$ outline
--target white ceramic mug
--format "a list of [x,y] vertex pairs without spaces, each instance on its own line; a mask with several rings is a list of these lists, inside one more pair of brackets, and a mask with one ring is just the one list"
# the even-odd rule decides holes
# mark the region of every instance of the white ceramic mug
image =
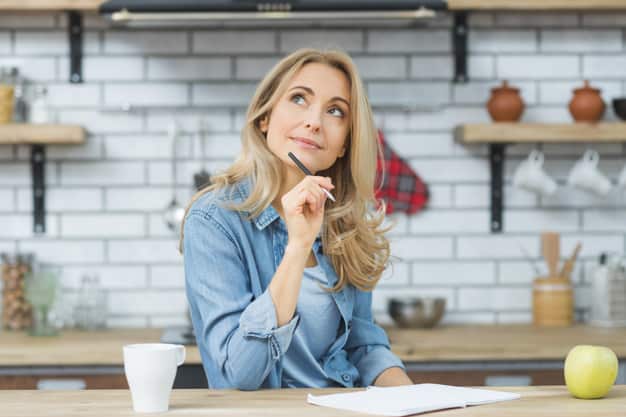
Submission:
[[618,183],[619,186],[623,188],[626,188],[626,166],[624,166],[619,176]]
[[130,389],[134,411],[144,413],[163,412],[168,411],[170,394],[172,389],[178,366],[185,361],[185,349],[183,345],[157,343],[147,343],[139,344],[124,345],[123,350],[125,375]]
[[516,170],[514,175],[513,182],[514,186],[532,191],[547,196],[554,194],[557,189],[557,183],[543,170],[544,154],[537,150],[530,151],[531,152],[526,160],[522,161]]
[[592,192],[601,196],[605,196],[611,191],[611,182],[603,173],[598,170],[599,155],[597,151],[591,150],[587,150],[581,159],[576,162],[568,177],[568,184],[572,186],[577,187]]

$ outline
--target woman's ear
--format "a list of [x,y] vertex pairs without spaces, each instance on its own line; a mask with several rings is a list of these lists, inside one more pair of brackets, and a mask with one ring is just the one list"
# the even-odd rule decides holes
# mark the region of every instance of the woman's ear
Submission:
[[337,157],[340,158],[344,156],[347,149],[347,148],[345,145],[341,150]]
[[268,121],[268,117],[266,114],[259,122],[259,126],[260,130],[264,133],[267,133],[268,129],[269,119]]

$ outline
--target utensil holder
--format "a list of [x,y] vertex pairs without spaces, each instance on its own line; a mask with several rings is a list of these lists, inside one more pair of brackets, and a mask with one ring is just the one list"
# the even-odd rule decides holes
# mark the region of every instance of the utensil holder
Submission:
[[573,289],[571,283],[567,280],[560,277],[539,277],[534,280],[533,285],[533,300],[532,304],[533,312],[533,325],[543,327],[565,327],[573,324]]

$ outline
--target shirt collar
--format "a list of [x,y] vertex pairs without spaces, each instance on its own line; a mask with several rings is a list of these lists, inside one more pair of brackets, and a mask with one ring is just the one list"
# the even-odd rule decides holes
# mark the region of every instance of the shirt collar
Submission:
[[[263,230],[269,225],[276,220],[280,218],[278,213],[271,204],[267,208],[262,211],[259,216],[258,216],[252,220],[255,225],[259,230]],[[236,184],[239,190],[241,201],[245,201],[248,197],[251,191],[252,185],[252,178],[248,176],[243,179]]]

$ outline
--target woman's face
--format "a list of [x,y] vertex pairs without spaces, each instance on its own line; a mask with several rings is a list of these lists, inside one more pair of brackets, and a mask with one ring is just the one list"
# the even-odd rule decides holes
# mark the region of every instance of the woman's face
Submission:
[[269,149],[287,165],[295,167],[294,163],[288,156],[288,152],[293,152],[309,170],[315,173],[331,167],[337,159],[346,153],[346,140],[349,132],[350,120],[350,88],[348,79],[342,71],[324,64],[311,63],[304,66],[294,76],[283,95],[272,109],[269,120],[265,119],[260,122],[260,128],[266,135]]

